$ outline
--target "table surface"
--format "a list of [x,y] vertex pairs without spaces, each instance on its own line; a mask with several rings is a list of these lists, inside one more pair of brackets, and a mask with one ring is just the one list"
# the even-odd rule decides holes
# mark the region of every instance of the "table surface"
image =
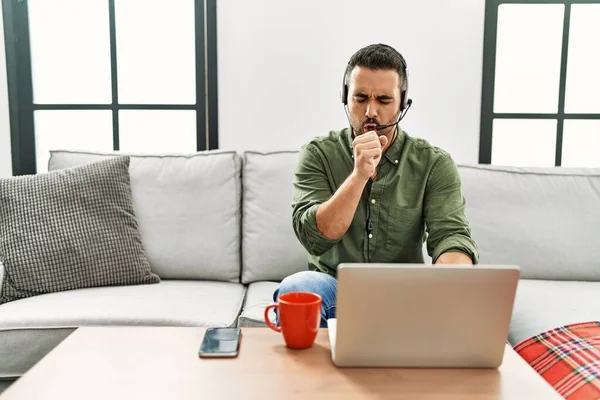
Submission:
[[201,398],[278,399],[393,399],[561,399],[557,392],[507,345],[502,366],[498,369],[412,369],[390,368],[337,368],[332,362],[326,329],[321,329],[312,348],[305,350],[293,350],[286,348],[281,335],[266,328],[243,328],[239,357],[231,359],[202,359],[198,357],[198,350],[204,334],[205,328],[169,327],[91,327],[78,329],[3,393],[0,400],[27,399],[197,399]]

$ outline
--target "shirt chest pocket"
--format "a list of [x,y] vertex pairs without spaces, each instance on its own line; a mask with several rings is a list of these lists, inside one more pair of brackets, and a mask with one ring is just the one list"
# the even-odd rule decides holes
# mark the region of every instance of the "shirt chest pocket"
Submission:
[[392,205],[388,214],[386,234],[387,234],[386,245],[387,249],[395,252],[407,247],[411,248],[416,245],[420,246],[423,233],[423,214],[422,207],[414,208],[409,208],[398,205]]

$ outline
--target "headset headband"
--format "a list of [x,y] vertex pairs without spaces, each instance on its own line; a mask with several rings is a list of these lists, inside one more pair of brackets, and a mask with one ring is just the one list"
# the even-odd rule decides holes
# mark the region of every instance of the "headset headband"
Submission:
[[[393,52],[399,56],[402,65],[401,68],[403,71],[398,71],[402,78],[402,72],[404,72],[404,77],[405,81],[403,87],[401,91],[401,103],[400,110],[401,112],[407,109],[409,101],[408,94],[408,78],[409,76],[407,64],[404,58],[400,53],[390,46],[386,45],[382,45]],[[346,67],[343,78],[341,94],[341,100],[345,107],[348,103],[348,89],[347,78],[349,74],[350,60]]]

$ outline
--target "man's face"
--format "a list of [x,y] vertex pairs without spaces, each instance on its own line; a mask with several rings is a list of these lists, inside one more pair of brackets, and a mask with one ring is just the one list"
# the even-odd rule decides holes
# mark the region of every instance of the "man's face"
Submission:
[[[399,116],[399,111],[401,99],[399,84],[400,77],[397,71],[392,69],[374,70],[364,67],[356,66],[350,74],[349,83],[348,105],[350,122],[355,134],[359,135],[374,130],[376,125],[385,125],[395,122]],[[381,136],[384,135],[389,137],[394,133],[395,125],[376,132]]]

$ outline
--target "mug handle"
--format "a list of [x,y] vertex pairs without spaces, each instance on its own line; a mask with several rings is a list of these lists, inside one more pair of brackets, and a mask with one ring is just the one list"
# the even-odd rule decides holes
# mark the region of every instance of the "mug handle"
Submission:
[[271,322],[269,318],[268,313],[271,308],[273,308],[273,309],[278,307],[278,304],[272,304],[265,308],[264,315],[265,321],[268,327],[277,332],[281,332],[281,328],[279,327],[278,327]]

